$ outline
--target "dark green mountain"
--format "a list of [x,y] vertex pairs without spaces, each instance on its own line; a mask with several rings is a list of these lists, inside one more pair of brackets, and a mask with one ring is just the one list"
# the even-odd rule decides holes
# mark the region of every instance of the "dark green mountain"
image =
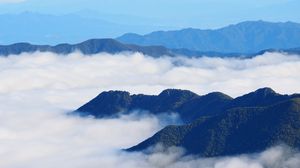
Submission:
[[201,117],[189,124],[177,126],[169,126],[160,131],[150,138],[134,147],[128,149],[128,151],[140,151],[148,149],[156,144],[160,144],[165,147],[177,146],[186,148],[187,154],[194,154],[207,157],[234,155],[239,154],[259,152],[269,147],[283,143],[300,150],[300,94],[291,95],[291,96],[278,94],[268,88],[264,88],[243,96],[233,99],[225,109],[223,113],[216,115]]
[[263,50],[272,49],[278,50],[283,49],[295,48],[300,46],[300,24],[291,22],[279,23],[266,22],[262,21],[248,21],[214,30],[210,30],[192,29],[192,28],[175,31],[159,31],[144,35],[128,33],[116,39],[120,41],[129,44],[146,45],[160,45],[174,49],[180,49],[184,48],[190,50],[206,52],[231,53],[242,53],[246,54],[257,53]]
[[[189,91],[185,90],[168,89],[161,92],[158,96],[150,95],[130,95],[130,93],[121,91],[114,91],[104,92],[100,94],[92,100],[75,111],[82,115],[91,115],[97,118],[114,117],[121,114],[126,114],[132,112],[136,110],[147,111],[152,114],[171,113],[175,113],[179,115],[184,122],[189,122],[200,116],[203,116],[220,113],[222,108],[229,103],[232,98],[228,96],[221,93],[212,93],[207,95],[201,96]],[[213,106],[213,111],[208,110],[210,106]]]
[[163,91],[158,95],[145,95],[141,94],[137,95],[132,95],[128,92],[120,91],[114,91],[104,92],[100,94],[92,100],[75,111],[82,115],[91,115],[97,118],[106,118],[115,117],[121,114],[127,114],[136,110],[143,111],[147,111],[152,114],[169,113],[177,113],[186,124],[203,116],[212,116],[219,115],[232,108],[241,107],[261,107],[290,99],[291,98],[300,96],[298,95],[294,95],[290,96],[277,94],[271,88],[263,88],[256,91],[234,99],[220,92],[214,92],[206,95],[200,96],[190,91],[186,90],[168,89]]
[[130,93],[122,91],[115,91],[103,92],[86,104],[81,107],[75,112],[84,116],[89,115],[99,118],[116,117],[121,114],[128,114],[136,110],[147,111],[152,114],[156,115],[162,113],[170,112],[178,114],[184,122],[184,125],[175,125],[167,127],[157,133],[152,137],[137,145],[127,150],[130,151],[149,151],[154,145],[159,144],[165,147],[177,146],[186,148],[187,154],[194,154],[207,157],[231,155],[258,152],[274,145],[283,143],[296,148],[300,148],[300,94],[286,95],[279,94],[270,88],[262,88],[234,99],[220,92],[215,92],[202,96],[200,96],[190,91],[186,90],[169,89],[165,90],[158,95],[130,95]]

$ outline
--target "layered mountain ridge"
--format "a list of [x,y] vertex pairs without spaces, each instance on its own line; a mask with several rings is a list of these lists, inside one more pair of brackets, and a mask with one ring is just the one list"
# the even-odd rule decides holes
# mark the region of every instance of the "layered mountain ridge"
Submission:
[[185,29],[176,31],[160,31],[151,33],[143,36],[130,33],[115,39],[92,39],[76,44],[72,44],[64,43],[53,46],[49,45],[36,45],[28,43],[17,43],[9,45],[0,45],[0,56],[16,55],[21,53],[44,52],[51,52],[59,54],[67,54],[78,51],[88,55],[100,53],[104,52],[112,54],[123,52],[139,52],[153,57],[168,56],[174,56],[199,57],[203,56],[216,57],[237,57],[246,58],[253,57],[257,55],[261,55],[267,52],[277,52],[300,55],[300,43],[298,39],[300,38],[300,24],[291,22],[280,23],[276,23],[260,21],[253,21],[251,22],[243,22],[235,25],[231,25],[217,30]]
[[225,156],[260,152],[275,145],[285,144],[296,149],[300,149],[300,98],[293,98],[282,102],[263,107],[255,107],[233,108],[218,116],[202,117],[190,124],[175,126],[169,126],[160,131],[153,136],[139,144],[128,149],[128,151],[141,151],[146,150],[158,144],[159,144],[166,148],[174,146],[185,148],[188,154],[193,154],[205,157]]
[[130,93],[125,91],[113,91],[103,92],[87,103],[76,110],[78,112],[83,115],[91,115],[97,118],[115,117],[121,114],[127,114],[136,110],[148,111],[153,114],[166,113],[176,113],[186,122],[192,121],[202,116],[206,116],[217,115],[229,109],[239,107],[262,107],[296,97],[300,97],[298,94],[292,95],[280,95],[270,88],[262,88],[248,94],[238,97],[234,99],[227,95],[220,92],[215,92],[204,95],[201,96],[188,90],[172,89],[163,90],[159,95],[145,95],[141,94],[135,95],[130,95]]
[[92,39],[76,44],[60,44],[55,46],[45,45],[33,45],[29,43],[18,43],[10,45],[4,45],[0,46],[0,55],[7,56],[12,54],[17,55],[22,53],[45,52],[51,52],[59,54],[69,54],[78,51],[84,54],[88,55],[100,53],[109,53],[114,54],[122,52],[138,52],[156,57],[157,56],[169,55],[172,56],[172,52],[168,49],[164,47],[160,46],[140,46],[134,45],[124,44],[112,39]]
[[160,131],[150,138],[131,148],[126,151],[148,151],[155,145],[159,144],[166,148],[174,146],[186,148],[187,154],[194,154],[207,157],[231,155],[258,152],[277,144],[283,143],[296,148],[300,148],[300,94],[286,95],[279,94],[270,88],[262,88],[255,91],[236,98],[231,97],[219,92],[215,92],[201,96],[187,90],[169,89],[163,91],[158,95],[132,95],[128,92],[120,91],[113,91],[103,92],[86,104],[81,107],[75,112],[83,115],[91,115],[97,118],[116,117],[121,114],[128,114],[136,110],[147,111],[154,115],[171,112],[179,115],[183,121],[184,125],[178,125],[168,126]]
[[198,57],[204,56],[225,57],[242,57],[247,57],[254,56],[257,54],[252,54],[228,53],[208,52],[194,51],[186,49],[169,49],[163,46],[142,46],[130,44],[125,44],[113,39],[92,39],[76,44],[68,44],[66,43],[53,46],[47,45],[36,45],[28,43],[19,43],[8,45],[0,45],[0,56],[17,55],[22,53],[45,52],[50,52],[58,54],[69,54],[75,52],[80,52],[84,54],[89,55],[101,53],[105,53],[114,54],[125,52],[137,52],[142,53],[146,55],[154,57],[169,56],[175,56]]
[[299,37],[300,39],[300,24],[292,22],[281,22],[251,21],[246,21],[234,25],[230,25],[219,29],[211,30],[212,29],[206,30],[190,28],[186,29],[171,31],[157,31],[145,35],[141,35],[130,33],[124,35],[117,38],[119,41],[130,44],[147,45],[160,45],[174,49],[180,49],[184,48],[186,49],[207,52],[212,51],[222,53],[242,53],[246,54],[257,53],[263,50],[274,49],[278,50],[283,49],[295,48],[300,46]]

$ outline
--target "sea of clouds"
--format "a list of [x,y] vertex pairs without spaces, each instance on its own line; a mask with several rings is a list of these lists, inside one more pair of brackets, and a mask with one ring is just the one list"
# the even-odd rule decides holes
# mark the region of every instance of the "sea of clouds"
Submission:
[[157,94],[163,90],[169,88],[189,89],[201,95],[214,91],[220,91],[234,97],[253,91],[261,87],[271,87],[278,92],[292,94],[300,91],[300,57],[296,56],[277,53],[269,53],[249,59],[227,58],[210,58],[206,57],[198,58],[169,57],[153,58],[138,53],[106,54],[98,54],[91,56],[87,56],[77,53],[66,55],[59,55],[51,53],[36,53],[6,56],[0,58],[0,167],[9,168],[22,168],[26,167],[35,168],[52,168],[56,167],[69,168],[89,168],[104,167],[108,168],[121,167],[127,168],[144,167],[149,168],[162,167],[239,168],[297,168],[300,163],[300,154],[284,146],[274,147],[261,153],[233,157],[211,158],[206,159],[193,156],[182,156],[184,149],[172,148],[164,152],[158,152],[151,155],[145,155],[141,153],[125,153],[120,150],[137,144],[165,126],[160,117],[146,115],[140,116],[135,115],[125,116],[115,119],[104,119],[82,118],[65,114],[76,109],[103,91],[108,90],[126,90],[132,93]]

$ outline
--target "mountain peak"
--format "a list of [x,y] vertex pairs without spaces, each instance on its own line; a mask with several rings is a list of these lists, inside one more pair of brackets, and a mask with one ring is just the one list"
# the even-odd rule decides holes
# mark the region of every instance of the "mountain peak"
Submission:
[[77,111],[84,115],[90,115],[94,116],[98,118],[105,117],[112,117],[123,111],[125,111],[129,105],[130,105],[131,101],[130,93],[125,91],[106,91],[108,92],[103,92],[89,102],[79,108]]
[[256,91],[251,92],[247,94],[237,98],[237,99],[242,98],[260,99],[264,99],[268,97],[272,97],[280,95],[281,94],[276,93],[273,89],[268,87],[264,87],[264,88],[257,89]]
[[233,26],[248,26],[252,25],[257,26],[272,25],[276,26],[283,25],[292,25],[299,26],[299,23],[289,21],[285,22],[273,22],[262,20],[255,20],[257,21],[253,20],[255,21],[246,21],[242,22],[232,25]]
[[111,90],[109,91],[105,91],[99,94],[98,96],[115,95],[126,95],[130,96],[130,93],[126,91],[115,90]]
[[209,93],[203,96],[208,97],[220,97],[228,99],[233,99],[231,97],[221,92],[213,92]]
[[160,97],[171,96],[186,95],[194,96],[198,95],[188,90],[174,89],[165,89],[167,90],[163,90],[159,95]]
[[104,38],[102,39],[90,39],[83,42],[81,43],[121,43],[113,39],[109,38]]
[[242,96],[238,97],[232,101],[231,106],[248,107],[259,106],[263,106],[284,100],[290,96],[286,95],[281,95],[277,93],[272,89],[267,87],[263,88],[261,88],[255,91]]
[[261,88],[253,92],[254,93],[258,95],[266,97],[267,96],[277,95],[277,94],[272,88],[266,87],[265,88]]

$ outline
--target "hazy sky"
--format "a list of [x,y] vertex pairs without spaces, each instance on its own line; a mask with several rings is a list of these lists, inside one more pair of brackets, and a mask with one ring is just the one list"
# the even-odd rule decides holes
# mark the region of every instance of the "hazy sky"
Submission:
[[232,23],[248,20],[286,21],[291,21],[300,22],[300,13],[298,9],[300,5],[300,0],[213,0],[144,0],[0,0],[0,13],[19,13],[25,11],[30,11],[51,14],[62,14],[75,13],[87,16],[87,12],[91,16],[96,14],[103,17],[107,17],[108,20],[112,20],[112,15],[118,15],[113,17],[115,18],[137,20],[138,17],[141,20],[148,20],[148,23],[154,24],[158,24],[166,26],[187,27],[199,27],[203,28],[223,26]]

